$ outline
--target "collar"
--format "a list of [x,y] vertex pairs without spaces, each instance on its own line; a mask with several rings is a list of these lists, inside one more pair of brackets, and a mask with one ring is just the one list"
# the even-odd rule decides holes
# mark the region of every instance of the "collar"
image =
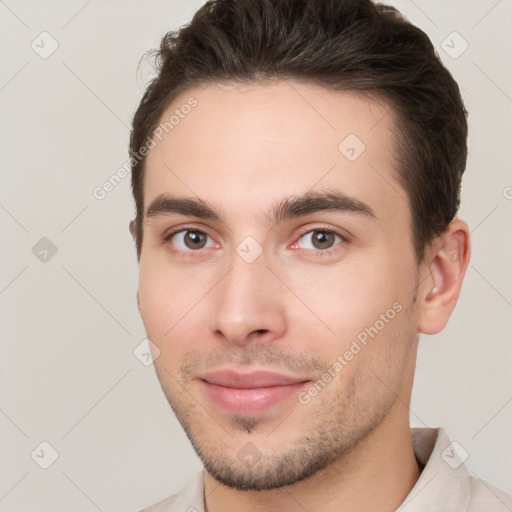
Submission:
[[[469,505],[471,485],[471,477],[455,447],[461,448],[458,443],[452,443],[443,428],[412,428],[412,440],[415,456],[422,470],[420,477],[404,501],[396,512],[418,512],[427,510],[431,512],[462,512],[467,511]],[[147,512],[204,512],[204,468],[190,480],[187,486],[177,494],[151,507]]]

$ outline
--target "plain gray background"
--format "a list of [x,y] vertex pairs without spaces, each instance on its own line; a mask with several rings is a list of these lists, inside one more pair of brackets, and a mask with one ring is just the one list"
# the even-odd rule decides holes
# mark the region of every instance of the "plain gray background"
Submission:
[[[146,337],[135,302],[138,274],[134,245],[127,229],[134,212],[128,176],[101,201],[92,193],[126,162],[130,121],[151,72],[147,65],[135,72],[143,52],[156,46],[164,33],[185,23],[203,2],[196,0],[129,2],[0,0],[1,67],[0,72],[1,159],[0,218],[3,245],[0,276],[1,337],[0,452],[0,511],[135,511],[179,490],[201,466],[162,393],[151,365],[144,366],[140,344]],[[470,116],[470,156],[463,184],[463,202],[460,214],[472,230],[473,254],[458,305],[446,329],[437,336],[422,336],[411,410],[412,426],[443,426],[468,454],[467,464],[474,474],[512,493],[512,347],[510,331],[512,316],[511,230],[512,206],[511,142],[512,138],[512,80],[510,68],[512,0],[450,1],[403,0],[391,2],[428,33],[444,61],[460,84]]]

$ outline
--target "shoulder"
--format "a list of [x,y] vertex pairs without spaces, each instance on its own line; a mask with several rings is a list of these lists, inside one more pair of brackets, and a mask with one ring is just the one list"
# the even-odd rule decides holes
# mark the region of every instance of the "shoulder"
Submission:
[[470,496],[468,512],[480,512],[484,510],[487,512],[510,512],[512,509],[512,496],[497,488],[485,481],[475,477],[470,477]]
[[168,497],[151,506],[140,511],[141,512],[167,512],[176,500],[177,494]]
[[[421,475],[402,506],[408,510],[424,510],[450,512],[460,511],[469,512],[512,512],[512,497],[474,474],[465,463],[468,455],[459,443],[451,441],[444,429],[439,427],[434,429],[428,428],[413,428],[412,433],[414,451],[419,465],[423,468]],[[413,509],[407,506],[414,500]]]
[[181,491],[166,498],[145,509],[141,510],[140,512],[204,512],[204,503],[203,499],[204,493],[204,475],[202,470],[195,474],[185,487]]

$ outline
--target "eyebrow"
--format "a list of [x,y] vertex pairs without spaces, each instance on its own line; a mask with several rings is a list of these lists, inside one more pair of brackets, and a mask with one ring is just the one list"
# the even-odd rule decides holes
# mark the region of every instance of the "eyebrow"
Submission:
[[[375,212],[369,205],[357,199],[338,191],[320,192],[316,191],[287,197],[279,203],[272,206],[266,216],[267,222],[273,226],[283,221],[304,216],[323,211],[333,211],[358,215],[373,220],[377,219]],[[209,219],[224,222],[220,211],[201,199],[178,197],[166,194],[160,194],[149,205],[146,212],[146,221],[162,216],[173,214],[196,217],[202,219]]]

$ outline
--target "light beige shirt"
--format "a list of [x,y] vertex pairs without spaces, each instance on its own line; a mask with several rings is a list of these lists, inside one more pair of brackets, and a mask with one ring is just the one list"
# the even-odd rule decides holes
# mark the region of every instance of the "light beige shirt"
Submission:
[[[405,512],[512,512],[512,496],[471,475],[464,464],[465,452],[457,443],[451,443],[445,431],[441,428],[434,429],[426,428],[412,428],[413,447],[416,457],[423,470],[418,481],[397,511]],[[200,471],[179,493],[165,499],[141,512],[204,512],[204,472]]]

